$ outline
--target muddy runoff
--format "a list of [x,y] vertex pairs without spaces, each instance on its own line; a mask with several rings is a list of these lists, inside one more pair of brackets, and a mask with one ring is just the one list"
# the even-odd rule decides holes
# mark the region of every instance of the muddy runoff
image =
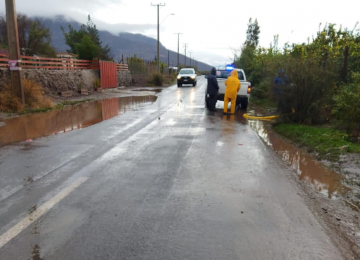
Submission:
[[156,101],[157,97],[152,95],[146,96],[130,96],[89,102],[79,105],[64,108],[64,109],[41,113],[33,114],[7,119],[0,121],[0,146],[22,141],[29,140],[51,135],[64,133],[78,129],[84,128],[118,116],[127,112],[128,111],[133,111],[138,109],[147,103],[152,103]]
[[250,107],[246,112],[242,111],[238,111],[236,115],[237,121],[238,121],[244,124],[248,124],[252,129],[254,129],[264,142],[273,149],[284,162],[288,164],[297,175],[299,179],[305,182],[318,192],[331,199],[336,199],[340,196],[345,196],[351,189],[344,185],[344,176],[324,167],[322,163],[318,161],[310,154],[286,141],[274,132],[273,131],[271,125],[271,121],[267,120],[258,120],[244,119],[243,116],[245,112],[250,116],[255,116],[260,117],[273,115],[276,113],[272,110],[264,110],[254,107]]

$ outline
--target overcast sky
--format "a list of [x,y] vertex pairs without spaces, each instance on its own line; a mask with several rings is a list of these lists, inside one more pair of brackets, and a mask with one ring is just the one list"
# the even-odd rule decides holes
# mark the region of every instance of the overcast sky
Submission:
[[[180,39],[181,46],[180,51],[184,53],[183,44],[188,43],[189,49],[197,59],[212,65],[222,65],[232,60],[234,47],[239,49],[246,37],[247,23],[250,17],[258,19],[261,28],[260,41],[261,46],[268,47],[274,35],[279,34],[279,45],[282,46],[285,42],[296,43],[305,42],[317,32],[320,23],[334,23],[352,29],[360,18],[360,0],[344,0],[340,1],[318,0],[305,0],[299,1],[285,0],[167,0],[160,3],[167,3],[165,7],[160,7],[160,21],[165,20],[161,25],[160,39],[163,45],[169,49],[177,51],[177,37],[174,33],[179,32],[183,33]],[[151,0],[60,0],[16,0],[17,11],[30,15],[38,15],[49,17],[56,15],[64,15],[85,24],[87,15],[91,14],[99,29],[106,30],[116,33],[123,31],[143,34],[151,37],[156,38],[156,31],[157,13],[156,8],[151,6]],[[5,0],[0,2],[0,12],[5,12]],[[168,16],[172,12],[176,16]],[[153,4],[159,3],[154,0]]]

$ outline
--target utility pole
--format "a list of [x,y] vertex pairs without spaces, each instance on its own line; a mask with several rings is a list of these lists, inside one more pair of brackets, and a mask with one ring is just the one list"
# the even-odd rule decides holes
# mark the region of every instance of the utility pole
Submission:
[[21,69],[20,62],[21,56],[20,52],[18,32],[17,17],[15,5],[15,0],[5,0],[6,8],[7,33],[8,38],[9,58],[9,64],[11,76],[12,91],[13,95],[17,97],[21,100],[23,104],[25,103],[24,96],[23,88],[21,78]]
[[156,5],[151,4],[151,6],[156,6],[157,8],[157,72],[160,73],[160,34],[159,29],[160,29],[159,12],[159,8],[162,7],[166,6],[166,4],[161,4],[162,3],[158,4],[154,4]]
[[190,68],[192,63],[191,59],[191,55],[193,52],[194,51],[189,51],[190,55]]
[[185,68],[186,66],[186,52],[188,45],[188,43],[186,43],[184,44],[185,52]]
[[169,54],[169,49],[168,51],[168,67],[170,67],[170,63]]
[[177,61],[177,65],[178,71],[180,66],[179,51],[179,36],[183,33],[174,33],[178,35],[178,46]]

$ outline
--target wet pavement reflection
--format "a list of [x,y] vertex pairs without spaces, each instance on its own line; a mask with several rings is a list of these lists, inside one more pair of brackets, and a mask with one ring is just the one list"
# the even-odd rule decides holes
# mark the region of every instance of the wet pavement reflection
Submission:
[[123,97],[89,102],[79,105],[65,108],[61,110],[57,110],[44,113],[39,113],[2,120],[5,126],[0,127],[0,146],[22,141],[63,133],[87,127],[115,117],[128,111],[137,110],[142,104],[155,102],[158,96],[129,96],[127,97]]
[[[238,123],[247,124],[253,129],[254,129],[261,138],[267,145],[272,147],[279,156],[285,162],[295,171],[299,178],[301,180],[311,185],[313,189],[323,194],[329,198],[335,199],[339,195],[344,195],[351,189],[342,184],[343,180],[342,176],[331,170],[327,169],[311,155],[284,140],[274,132],[271,130],[271,121],[261,120],[248,120],[243,117],[244,113],[246,113],[252,116],[268,116],[276,113],[272,110],[264,110],[254,107],[250,107],[247,111],[241,110],[236,112],[234,116],[222,116],[222,120],[225,121],[234,122],[234,118]],[[223,131],[230,133],[234,133],[234,128],[223,128]]]

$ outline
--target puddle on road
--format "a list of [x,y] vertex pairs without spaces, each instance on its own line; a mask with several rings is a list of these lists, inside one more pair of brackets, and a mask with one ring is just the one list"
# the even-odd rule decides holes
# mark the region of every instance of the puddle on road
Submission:
[[[237,112],[236,119],[242,123],[247,122],[250,127],[254,129],[267,145],[271,146],[284,162],[286,162],[297,174],[300,180],[304,181],[312,186],[317,191],[330,198],[336,198],[337,194],[345,195],[350,189],[342,184],[343,177],[335,172],[325,168],[322,163],[317,161],[309,154],[287,142],[272,131],[270,121],[258,120],[247,120],[243,118],[243,112]],[[247,114],[254,116],[260,116],[273,115],[275,111],[257,110],[248,109]]]
[[80,105],[65,108],[61,110],[57,110],[44,113],[39,113],[2,120],[5,126],[0,127],[0,146],[6,145],[11,143],[24,141],[30,139],[34,139],[46,136],[63,133],[87,127],[115,117],[128,111],[133,111],[138,109],[145,103],[152,103],[156,101],[157,97],[155,96],[131,96],[127,97],[123,97],[84,103]]

